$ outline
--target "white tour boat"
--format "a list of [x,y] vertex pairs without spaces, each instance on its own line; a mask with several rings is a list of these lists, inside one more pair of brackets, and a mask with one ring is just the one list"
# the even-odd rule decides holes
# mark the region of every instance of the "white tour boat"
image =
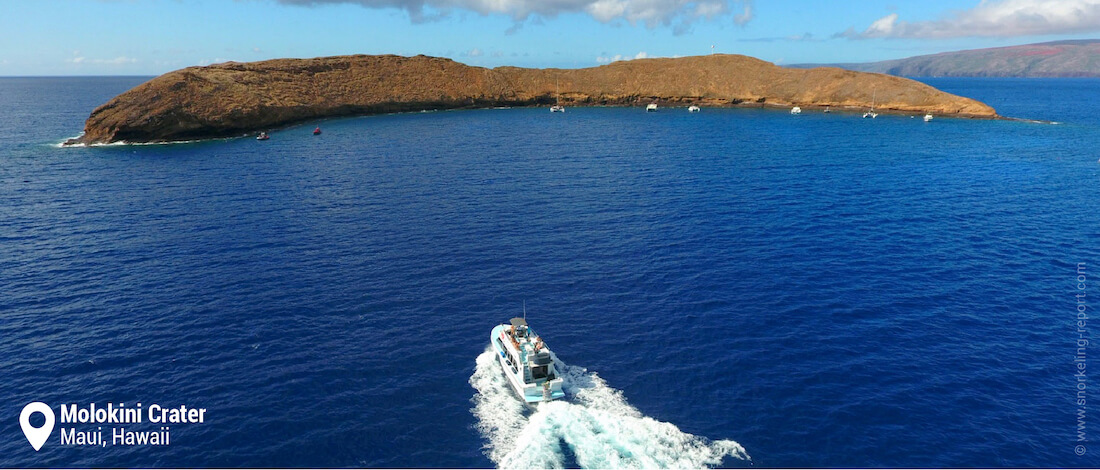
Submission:
[[511,386],[527,404],[545,402],[565,397],[562,387],[563,380],[557,371],[553,354],[540,338],[531,329],[524,318],[512,318],[509,324],[501,324],[493,328],[490,340],[499,363]]
[[689,105],[688,112],[690,113],[694,113],[702,111],[700,110],[702,109],[698,106],[694,105],[690,106]]
[[795,106],[790,110],[790,114],[795,115],[797,115],[801,113],[801,109],[799,106]]
[[649,103],[646,108],[646,112],[656,112],[659,106],[655,103]]

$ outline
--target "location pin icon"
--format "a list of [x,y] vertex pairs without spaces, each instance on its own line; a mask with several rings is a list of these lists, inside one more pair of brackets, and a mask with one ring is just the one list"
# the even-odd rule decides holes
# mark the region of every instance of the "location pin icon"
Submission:
[[[25,406],[20,415],[20,424],[25,436],[36,451],[40,449],[48,439],[52,432],[55,422],[55,416],[53,411],[47,404],[40,402],[32,402]],[[30,416],[36,412],[41,413],[45,418],[44,424],[40,427],[35,427],[30,424]]]

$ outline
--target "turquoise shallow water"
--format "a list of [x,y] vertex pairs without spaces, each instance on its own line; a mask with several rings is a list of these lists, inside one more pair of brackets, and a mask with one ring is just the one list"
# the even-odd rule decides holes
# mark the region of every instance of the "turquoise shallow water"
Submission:
[[[242,139],[178,145],[59,149],[54,144],[77,133],[89,111],[141,78],[0,79],[0,339],[0,466],[360,466],[419,467],[699,465],[806,466],[1096,466],[1095,449],[1076,456],[1075,366],[1077,263],[1086,263],[1090,294],[1093,265],[1100,268],[1100,154],[1096,80],[938,79],[930,84],[988,102],[1005,115],[1059,121],[1057,125],[1012,122],[823,114],[744,109],[664,110],[654,114],[627,108],[481,110],[390,115],[320,122],[324,135],[309,135],[315,123],[274,132],[269,142]],[[174,428],[169,447],[61,447],[56,435],[37,453],[23,440],[16,417],[26,402],[144,402],[207,407],[209,422]],[[512,407],[495,376],[479,364],[490,328],[519,313],[525,301],[529,320],[570,369],[572,402],[538,412]]]

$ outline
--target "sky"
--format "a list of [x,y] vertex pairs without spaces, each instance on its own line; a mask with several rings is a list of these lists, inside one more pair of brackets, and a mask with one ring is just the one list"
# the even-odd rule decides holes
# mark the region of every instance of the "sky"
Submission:
[[721,53],[744,54],[779,64],[865,62],[956,50],[1100,37],[1100,0],[839,0],[817,1],[771,0],[0,0],[0,76],[115,75],[156,75],[184,67],[230,61],[248,62],[275,58],[363,54],[429,55],[447,57],[468,65],[577,68],[648,57],[675,57]]

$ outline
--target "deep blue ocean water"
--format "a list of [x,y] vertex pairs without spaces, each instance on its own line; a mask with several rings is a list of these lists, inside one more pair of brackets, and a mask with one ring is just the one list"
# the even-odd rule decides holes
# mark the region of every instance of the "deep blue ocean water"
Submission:
[[[1100,299],[1100,193],[1100,80],[932,79],[931,85],[990,103],[1003,115],[1059,122],[1055,124],[939,118],[927,124],[919,119],[745,109],[664,110],[646,114],[638,108],[510,109],[398,114],[319,122],[325,134],[312,137],[314,123],[273,132],[267,143],[248,138],[173,145],[58,148],[57,143],[78,133],[90,111],[143,78],[0,78],[0,467],[260,466],[481,467],[507,466],[1060,467],[1100,466],[1100,444],[1077,456],[1077,263],[1084,263],[1090,310]],[[60,404],[153,403],[207,408],[205,423],[173,425],[168,447],[62,447],[57,433],[36,453],[20,432],[19,411],[31,401]],[[525,302],[528,320],[566,365],[574,400],[532,412],[518,405],[484,355],[491,327],[521,313]],[[1087,404],[1100,403],[1100,373],[1088,360]],[[1100,414],[1086,415],[1087,436],[1100,437]]]

